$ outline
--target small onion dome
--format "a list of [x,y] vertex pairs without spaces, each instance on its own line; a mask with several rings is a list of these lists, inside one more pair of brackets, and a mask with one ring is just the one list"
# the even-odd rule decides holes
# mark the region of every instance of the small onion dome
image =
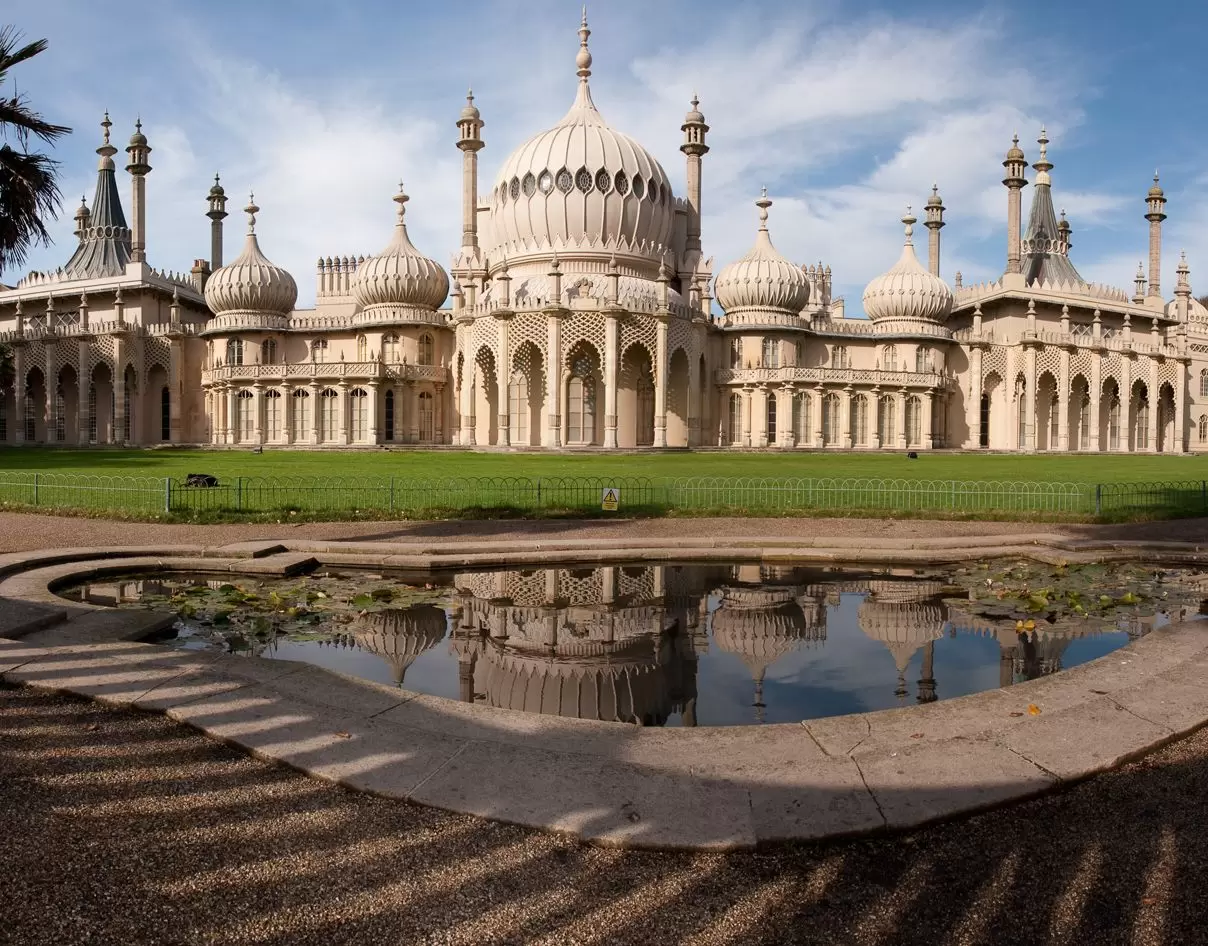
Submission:
[[1159,177],[1156,171],[1153,180],[1153,184],[1149,190],[1147,196],[1150,198],[1164,198],[1164,192],[1159,183]]
[[476,120],[480,119],[480,111],[474,104],[474,96],[471,88],[467,93],[467,104],[463,108],[460,115],[461,120]]
[[221,186],[219,176],[216,172],[214,179],[214,183],[209,190],[209,196],[213,198],[216,197],[225,197],[225,189]]
[[917,259],[912,241],[913,225],[917,220],[908,210],[902,219],[906,237],[901,256],[894,266],[868,284],[863,295],[863,304],[866,315],[875,322],[890,321],[939,321],[947,317],[953,305],[953,294],[945,282],[937,276],[931,274]]
[[1024,162],[1026,159],[1023,151],[1019,146],[1019,139],[1017,134],[1013,136],[1012,145],[1006,154],[1006,162]]
[[771,242],[767,226],[768,209],[773,203],[766,197],[766,187],[756,205],[759,209],[760,225],[754,246],[745,256],[721,269],[715,280],[715,297],[728,316],[747,313],[797,317],[809,302],[809,282],[805,273],[776,250]]
[[358,618],[352,628],[353,635],[362,648],[386,661],[391,666],[395,682],[402,685],[407,670],[416,659],[445,638],[447,631],[447,618],[444,610],[433,605],[421,605],[415,607],[371,612]]
[[136,121],[136,126],[134,134],[130,137],[129,145],[135,147],[146,147],[148,144],[148,140],[142,132],[141,118]]
[[691,109],[685,114],[685,124],[696,123],[703,123],[705,120],[704,116],[699,109],[699,100],[696,94],[694,94],[691,103]]
[[245,210],[248,215],[248,231],[244,248],[240,255],[230,263],[216,270],[206,283],[204,293],[207,305],[217,316],[241,314],[267,314],[287,317],[293,310],[298,294],[296,283],[288,271],[271,263],[261,252],[255,232],[255,216],[261,209],[254,203],[254,194]]
[[367,314],[401,315],[408,311],[434,312],[445,300],[449,291],[449,277],[440,265],[420,253],[410,241],[404,220],[406,203],[409,199],[400,181],[399,193],[392,199],[398,204],[397,219],[393,239],[382,252],[365,260],[359,265],[353,278],[353,292],[358,303]]

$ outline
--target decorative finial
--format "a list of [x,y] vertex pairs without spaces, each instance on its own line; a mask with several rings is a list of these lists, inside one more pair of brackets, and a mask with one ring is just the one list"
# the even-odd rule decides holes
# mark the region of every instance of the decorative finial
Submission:
[[249,192],[249,203],[244,209],[248,216],[248,235],[254,235],[255,231],[256,215],[261,209],[255,204],[254,193]]
[[405,203],[411,198],[405,193],[403,181],[400,179],[397,193],[392,199],[397,203],[398,207],[397,211],[398,219],[397,225],[400,226],[404,225],[405,207]]
[[472,106],[474,102],[474,96],[473,92],[472,87],[468,87],[467,96],[467,103]]
[[581,25],[579,30],[580,42],[580,49],[576,57],[577,73],[581,82],[586,82],[591,73],[592,56],[588,47],[588,39],[591,32],[588,26],[586,5],[583,5]]
[[141,114],[136,117],[136,132],[141,132],[142,127],[141,120]]
[[767,186],[761,188],[761,196],[755,203],[759,210],[760,225],[759,230],[762,232],[767,232],[768,210],[773,203],[767,196]]
[[1017,131],[1013,133],[1012,142],[1013,140],[1013,145],[1018,146],[1019,141],[1019,137]]
[[697,93],[694,89],[693,96],[691,102],[693,109],[697,109],[699,105],[699,98]]
[[110,129],[112,125],[107,109],[104,114],[104,118],[101,124],[103,129],[104,145],[110,145]]
[[905,240],[906,245],[912,245],[913,225],[917,222],[917,218],[912,213],[912,209],[911,205],[907,205],[905,214],[900,220],[904,224]]

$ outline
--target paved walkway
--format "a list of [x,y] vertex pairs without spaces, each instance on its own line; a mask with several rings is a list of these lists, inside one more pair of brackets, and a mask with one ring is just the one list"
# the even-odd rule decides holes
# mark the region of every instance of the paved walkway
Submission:
[[0,873],[0,942],[37,946],[88,942],[138,944],[548,943],[667,944],[1079,944],[1148,946],[1202,942],[1202,897],[1208,877],[1208,731],[1063,793],[897,838],[745,854],[683,855],[617,851],[582,846],[566,839],[356,794],[235,753],[161,716],[131,712],[35,690],[0,687],[0,809],[5,817]]

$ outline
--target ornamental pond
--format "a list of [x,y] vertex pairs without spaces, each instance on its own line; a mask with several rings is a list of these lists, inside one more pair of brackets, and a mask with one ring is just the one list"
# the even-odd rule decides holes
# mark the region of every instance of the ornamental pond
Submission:
[[172,573],[111,578],[65,590],[63,596],[105,606],[173,611],[178,618],[164,646],[310,663],[339,673],[450,699],[534,713],[652,726],[724,726],[790,722],[932,702],[1034,679],[1101,657],[1160,626],[1198,618],[1208,593],[1200,570],[1125,564],[1045,564],[1029,561],[986,560],[956,567],[902,568],[689,564],[539,568],[447,573],[321,570],[304,577],[270,578]]

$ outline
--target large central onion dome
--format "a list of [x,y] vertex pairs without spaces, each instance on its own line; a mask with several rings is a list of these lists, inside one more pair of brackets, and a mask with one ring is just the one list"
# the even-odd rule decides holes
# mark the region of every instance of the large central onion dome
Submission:
[[739,260],[729,264],[720,271],[715,281],[715,296],[728,317],[745,316],[744,321],[760,323],[798,317],[809,301],[809,282],[803,270],[780,254],[771,243],[767,225],[768,211],[773,202],[767,198],[766,187],[756,205],[759,209],[760,226],[754,247]]
[[949,314],[953,304],[953,293],[943,280],[923,267],[916,256],[912,240],[913,226],[917,219],[908,210],[902,221],[905,226],[905,241],[899,261],[886,272],[869,282],[863,294],[863,304],[866,315],[877,324],[878,329],[909,329],[921,322],[942,322]]
[[215,271],[206,282],[204,293],[207,305],[219,317],[207,324],[207,329],[230,327],[242,328],[281,327],[294,308],[298,292],[296,284],[289,272],[271,263],[260,250],[255,232],[256,213],[261,209],[254,203],[254,194],[245,210],[248,216],[248,232],[244,249],[236,259]]
[[397,220],[392,241],[381,253],[365,260],[358,266],[353,278],[353,293],[362,310],[355,319],[361,323],[435,321],[437,308],[445,301],[449,291],[449,278],[444,269],[434,261],[422,255],[410,241],[405,224],[405,205],[409,198],[400,182],[398,194],[393,198],[398,205]]
[[613,249],[646,257],[658,263],[673,234],[675,202],[668,176],[657,160],[636,141],[608,126],[592,101],[588,80],[592,59],[587,43],[589,32],[585,16],[580,29],[581,46],[577,58],[579,87],[572,109],[553,127],[524,142],[503,164],[490,198],[493,259],[505,255],[511,263],[531,254],[547,258],[551,250],[564,251]]

